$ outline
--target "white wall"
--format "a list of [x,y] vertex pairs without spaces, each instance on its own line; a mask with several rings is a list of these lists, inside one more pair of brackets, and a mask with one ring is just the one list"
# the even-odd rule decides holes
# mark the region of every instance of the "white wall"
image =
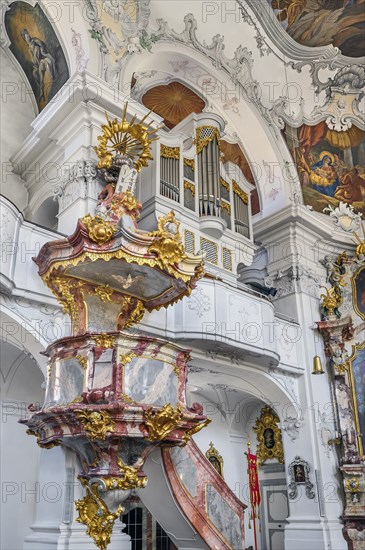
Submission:
[[44,402],[44,391],[40,388],[44,378],[36,362],[21,350],[6,342],[1,342],[1,403],[2,407],[1,426],[1,485],[2,491],[1,514],[1,547],[5,550],[20,550],[23,546],[24,539],[30,532],[29,526],[33,523],[36,501],[42,497],[42,488],[37,484],[40,449],[36,444],[35,438],[26,434],[26,426],[19,424],[18,420],[26,415],[28,405],[33,402]]
[[2,84],[1,89],[0,126],[1,142],[0,147],[2,163],[2,170],[0,184],[1,193],[11,200],[21,211],[27,206],[28,196],[27,192],[20,178],[16,175],[11,173],[12,168],[9,159],[19,148],[23,141],[29,134],[31,130],[30,125],[36,115],[36,113],[29,85],[16,68],[15,63],[10,60],[11,53],[7,54],[2,51],[1,60],[1,80]]

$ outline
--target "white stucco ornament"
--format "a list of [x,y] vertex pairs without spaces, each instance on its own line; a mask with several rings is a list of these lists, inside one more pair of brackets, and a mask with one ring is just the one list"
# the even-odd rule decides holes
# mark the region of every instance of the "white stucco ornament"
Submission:
[[340,202],[338,206],[334,209],[330,204],[323,210],[324,213],[328,212],[330,217],[333,219],[334,225],[342,229],[343,231],[350,232],[356,231],[360,227],[361,221],[362,213],[358,213],[354,212],[353,206],[344,202]]

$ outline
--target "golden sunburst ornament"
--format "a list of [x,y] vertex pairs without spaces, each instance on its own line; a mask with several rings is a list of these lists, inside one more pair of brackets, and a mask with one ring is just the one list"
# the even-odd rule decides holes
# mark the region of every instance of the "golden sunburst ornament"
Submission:
[[121,121],[116,118],[111,121],[106,113],[107,124],[102,125],[102,135],[98,136],[99,145],[94,148],[99,158],[97,167],[107,169],[111,167],[113,160],[116,156],[125,155],[134,160],[134,166],[139,172],[143,166],[148,166],[148,161],[153,159],[150,150],[150,143],[159,137],[149,137],[162,127],[150,130],[150,123],[147,127],[143,123],[152,111],[149,111],[140,122],[136,123],[136,115],[134,115],[129,123],[126,118],[126,114],[128,103],[125,103]]

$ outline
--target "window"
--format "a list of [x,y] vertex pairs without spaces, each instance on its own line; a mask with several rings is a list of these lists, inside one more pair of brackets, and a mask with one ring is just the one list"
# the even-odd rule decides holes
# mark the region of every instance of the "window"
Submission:
[[131,538],[132,550],[144,550],[143,541],[143,508],[135,508],[122,516],[122,520],[126,525],[124,532],[128,534]]

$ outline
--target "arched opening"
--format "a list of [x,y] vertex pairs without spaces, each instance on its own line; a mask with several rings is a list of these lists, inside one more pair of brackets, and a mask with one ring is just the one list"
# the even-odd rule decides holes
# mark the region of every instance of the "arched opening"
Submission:
[[[28,436],[25,427],[17,422],[28,413],[27,407],[32,403],[43,404],[44,392],[42,385],[44,378],[42,372],[33,357],[26,349],[22,349],[7,340],[2,340],[0,348],[2,427],[1,431],[2,467],[2,491],[1,524],[8,527],[1,530],[1,547],[11,550],[17,550],[23,547],[24,539],[30,532],[29,526],[33,523],[35,507],[41,494],[38,479],[38,468],[40,453],[40,448],[34,444],[34,438]],[[17,451],[20,447],[22,452]]]
[[56,201],[54,201],[52,197],[48,197],[39,207],[35,212],[32,217],[32,221],[42,226],[52,230],[57,230],[58,219],[57,216],[59,207],[59,203]]

